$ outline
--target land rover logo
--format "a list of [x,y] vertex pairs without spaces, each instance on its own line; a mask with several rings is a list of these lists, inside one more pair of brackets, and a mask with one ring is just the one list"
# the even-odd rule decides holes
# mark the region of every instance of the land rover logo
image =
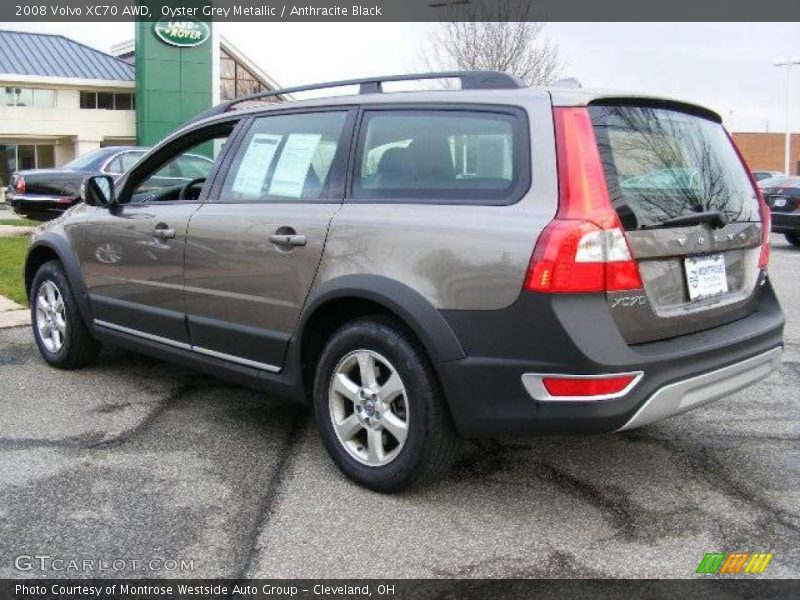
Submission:
[[153,30],[156,36],[162,41],[167,44],[178,47],[192,47],[200,45],[207,41],[210,36],[210,28],[206,23],[194,20],[174,21],[163,20],[154,23]]

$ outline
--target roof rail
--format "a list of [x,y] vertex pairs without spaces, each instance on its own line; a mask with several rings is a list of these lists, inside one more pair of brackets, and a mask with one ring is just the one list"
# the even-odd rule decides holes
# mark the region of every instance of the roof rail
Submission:
[[502,71],[476,70],[474,71],[454,71],[419,73],[403,75],[380,76],[376,77],[334,81],[316,84],[305,85],[257,93],[223,102],[200,113],[187,122],[187,124],[199,121],[206,118],[229,111],[235,105],[269,98],[273,98],[301,92],[348,86],[359,85],[359,94],[383,93],[382,83],[389,82],[427,80],[434,79],[458,79],[463,90],[509,89],[517,89],[527,87],[525,83],[513,76]]

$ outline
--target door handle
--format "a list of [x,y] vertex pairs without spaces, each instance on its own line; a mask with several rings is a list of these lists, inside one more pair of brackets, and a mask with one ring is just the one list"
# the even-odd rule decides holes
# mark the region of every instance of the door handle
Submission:
[[166,224],[160,223],[155,227],[153,236],[161,240],[173,239],[176,237],[176,233],[174,229],[168,227]]
[[293,247],[300,246],[305,246],[307,243],[307,239],[305,235],[299,234],[286,234],[276,233],[269,236],[269,241],[278,246],[289,246]]

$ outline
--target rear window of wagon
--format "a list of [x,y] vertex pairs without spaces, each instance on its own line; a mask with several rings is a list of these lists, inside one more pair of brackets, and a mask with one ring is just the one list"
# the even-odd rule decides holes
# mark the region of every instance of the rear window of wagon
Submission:
[[749,178],[721,124],[696,115],[663,107],[602,104],[589,107],[613,205],[627,230],[655,228],[674,218],[702,212],[719,211],[730,221],[760,221],[758,201]]

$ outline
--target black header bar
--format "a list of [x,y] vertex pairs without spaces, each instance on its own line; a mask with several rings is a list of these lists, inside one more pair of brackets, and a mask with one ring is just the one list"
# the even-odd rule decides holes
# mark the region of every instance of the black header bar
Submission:
[[300,0],[296,1],[272,0],[3,0],[0,4],[0,22],[119,22],[139,20],[151,21],[193,19],[207,21],[270,22],[381,22],[489,21],[646,22],[698,22],[713,21],[736,22],[758,21],[800,22],[800,2],[796,0],[618,0]]

